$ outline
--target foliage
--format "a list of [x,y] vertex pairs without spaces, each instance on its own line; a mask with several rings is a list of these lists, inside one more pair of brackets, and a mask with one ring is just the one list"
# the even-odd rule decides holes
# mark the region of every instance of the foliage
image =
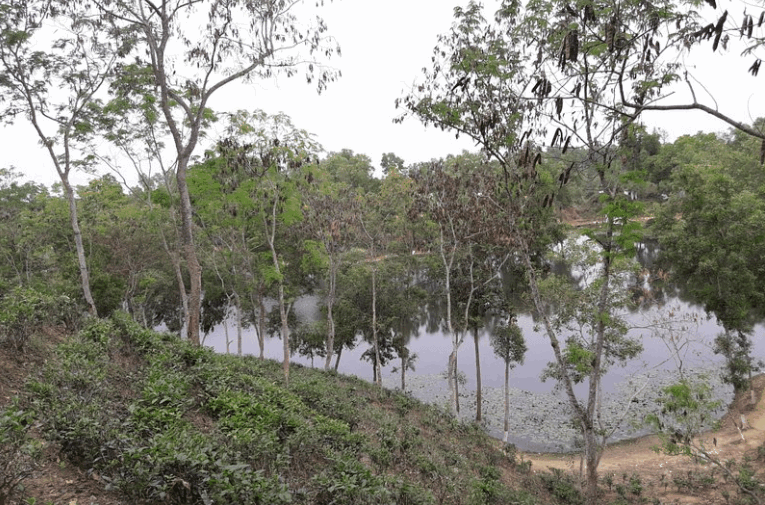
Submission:
[[[507,489],[494,465],[505,460],[484,433],[449,421],[440,413],[409,398],[390,393],[381,397],[378,389],[361,380],[294,366],[290,387],[284,387],[278,362],[220,355],[170,336],[141,328],[122,312],[107,320],[94,320],[73,340],[59,347],[38,378],[28,384],[30,406],[24,425],[36,424],[46,439],[57,442],[63,458],[85,470],[97,471],[101,479],[133,501],[186,503],[222,502],[253,503],[342,503],[459,504],[470,496],[470,503],[535,503],[528,493]],[[435,439],[428,433],[436,429],[443,435]]]
[[[725,356],[727,365],[726,379],[739,390],[745,387],[750,373],[757,368],[749,352],[751,345],[750,335],[755,321],[761,317],[763,272],[761,266],[765,252],[762,246],[764,206],[762,170],[752,156],[757,147],[753,140],[733,131],[725,137],[701,134],[678,139],[674,147],[679,162],[672,175],[673,195],[663,207],[654,227],[662,249],[663,260],[695,299],[700,301],[708,312],[713,313],[725,330],[715,341],[715,352]],[[763,124],[761,119],[754,124]]]
[[514,320],[508,323],[499,325],[492,333],[491,338],[491,344],[495,354],[511,366],[523,363],[525,354],[528,349],[521,329]]
[[720,401],[716,400],[710,388],[702,378],[686,379],[664,388],[662,396],[658,400],[661,406],[661,411],[647,416],[646,421],[659,435],[662,440],[662,450],[669,454],[680,454],[695,455],[697,452],[692,442],[702,431],[710,426],[715,414],[722,406]]
[[71,327],[77,318],[76,313],[76,306],[71,299],[63,295],[59,296],[51,295],[29,288],[17,288],[0,296],[0,343],[10,345],[19,351],[23,351],[32,336],[47,326],[66,324]]
[[0,410],[0,505],[9,505],[15,502],[17,494],[25,479],[29,478],[36,467],[36,462],[41,451],[41,444],[30,436],[29,432],[34,420],[31,412],[23,410],[15,403]]
[[[325,33],[328,28],[318,15],[314,22],[299,19],[293,7],[294,3],[275,0],[253,3],[177,2],[162,9],[152,9],[135,0],[120,0],[96,5],[96,16],[109,32],[121,35],[119,55],[130,70],[121,74],[131,78],[138,76],[139,86],[122,86],[140,98],[121,97],[139,106],[139,129],[143,130],[160,112],[175,149],[175,180],[179,196],[181,244],[189,280],[189,290],[185,317],[189,339],[199,345],[199,321],[202,299],[202,270],[195,248],[192,206],[187,179],[189,164],[207,125],[216,118],[208,108],[211,97],[222,88],[234,82],[258,77],[269,78],[278,74],[290,77],[303,68],[308,82],[315,82],[320,92],[339,75],[315,59],[316,54],[328,59],[340,49]],[[299,215],[296,199],[286,196],[283,223]],[[242,136],[258,131],[248,123],[249,116],[233,122]],[[276,160],[264,162],[259,168],[276,172],[281,168]],[[208,18],[195,16],[197,9],[208,9]],[[275,142],[268,151],[272,154],[282,151]],[[148,102],[141,98],[149,91],[155,99]],[[242,30],[237,21],[242,21],[250,28]]]
[[554,468],[550,468],[550,473],[540,473],[540,480],[551,493],[555,497],[565,503],[576,505],[584,503],[584,498],[581,492],[576,485],[572,476],[564,474],[562,470]]

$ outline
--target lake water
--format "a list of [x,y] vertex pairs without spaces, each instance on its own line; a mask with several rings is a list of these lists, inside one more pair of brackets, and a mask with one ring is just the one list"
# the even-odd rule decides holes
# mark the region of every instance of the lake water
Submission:
[[[665,339],[659,338],[659,333],[675,335],[677,341],[685,344],[680,355],[683,367],[687,368],[715,370],[724,360],[711,351],[714,337],[723,331],[714,316],[708,316],[702,308],[684,299],[678,289],[661,285],[655,273],[650,277],[629,281],[643,288],[648,297],[639,308],[622,314],[630,326],[629,335],[641,339],[644,349],[642,354],[623,368],[613,366],[602,380],[604,394],[616,394],[627,386],[640,381],[646,382],[646,377],[660,377],[677,369],[680,362],[672,357],[674,353]],[[531,314],[521,314],[518,319],[528,346],[524,363],[515,367],[511,373],[511,386],[517,390],[564,399],[553,381],[541,382],[540,374],[544,367],[554,359],[551,346],[543,331],[538,331]],[[450,336],[423,324],[409,342],[410,351],[417,354],[415,370],[407,373],[407,379],[423,387],[416,379],[438,377],[445,372],[451,345]],[[479,331],[479,349],[483,386],[486,391],[502,389],[504,381],[504,362],[495,356],[489,342],[488,330]],[[343,374],[352,375],[371,381],[373,376],[371,363],[360,358],[371,345],[360,340],[354,350],[343,350],[338,371]],[[475,350],[472,336],[468,334],[458,353],[459,370],[465,375],[466,382],[462,388],[467,395],[475,390]],[[316,297],[306,297],[296,302],[295,309],[302,320],[319,318]],[[224,327],[220,325],[205,338],[205,344],[222,353],[226,352]],[[527,440],[531,437],[522,435],[514,439],[515,444],[527,450],[571,449],[565,444],[547,445],[532,444]],[[243,353],[257,355],[259,351],[254,329],[243,329]],[[400,364],[396,360],[383,368],[383,379],[385,387],[394,388],[400,386],[400,376],[391,370]],[[264,355],[269,359],[282,360],[282,344],[279,338],[267,338]],[[758,359],[765,357],[765,343],[761,337],[765,334],[765,327],[758,325],[754,333],[754,356]],[[292,355],[292,362],[310,366],[323,367],[324,359],[318,356],[313,363],[307,357]],[[648,272],[651,267],[651,252],[643,250],[642,262]],[[236,327],[229,322],[229,340],[236,340]],[[439,385],[431,381],[427,387],[443,391],[446,381]],[[586,385],[580,385],[576,393],[583,399],[586,395]],[[430,397],[427,391],[420,390],[414,394],[426,399]],[[660,320],[673,322],[658,329],[655,323]],[[236,353],[236,342],[230,348],[232,353]]]

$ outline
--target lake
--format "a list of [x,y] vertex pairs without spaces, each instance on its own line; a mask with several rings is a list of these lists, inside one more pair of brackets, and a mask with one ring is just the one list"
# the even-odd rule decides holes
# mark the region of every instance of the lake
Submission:
[[[717,375],[723,359],[712,352],[713,339],[723,330],[714,316],[710,316],[699,306],[686,299],[680,289],[663,282],[661,272],[656,272],[652,263],[657,251],[646,246],[639,249],[638,257],[643,267],[642,277],[624,279],[641,297],[638,307],[621,314],[630,326],[629,335],[640,338],[644,347],[642,354],[623,368],[614,366],[603,376],[604,405],[611,402],[614,415],[623,410],[624,402],[631,401],[647,409],[652,408],[651,398],[670,380],[680,364],[686,369]],[[567,404],[553,381],[541,382],[539,373],[554,358],[548,338],[536,326],[531,313],[517,317],[528,347],[524,363],[511,371],[514,413],[533,411],[525,418],[517,416],[512,442],[525,450],[570,450],[576,446],[576,431],[560,434],[557,426],[568,420]],[[444,375],[451,347],[450,336],[423,323],[409,342],[410,351],[417,354],[415,370],[407,373],[408,389],[417,397],[425,400],[445,403],[448,390]],[[504,362],[495,356],[489,342],[488,329],[479,330],[479,352],[488,432],[501,437],[496,424],[501,425],[502,388],[504,381]],[[458,353],[459,369],[467,379],[462,388],[462,412],[465,417],[474,416],[475,368],[475,350],[472,336],[468,334]],[[343,350],[338,372],[372,381],[372,363],[360,358],[371,345],[361,340],[354,350]],[[302,320],[311,320],[320,317],[315,296],[297,300],[295,309]],[[222,353],[226,352],[224,327],[220,324],[205,338],[205,344]],[[400,388],[400,376],[392,371],[399,363],[393,361],[383,368],[383,383],[388,388]],[[254,329],[243,329],[243,353],[257,355],[259,351]],[[282,344],[279,338],[266,338],[265,355],[268,359],[282,360]],[[765,356],[764,327],[758,324],[754,334],[754,355],[758,358]],[[323,368],[323,357],[314,360],[294,354],[291,362]],[[680,353],[674,353],[667,339],[658,338],[662,334],[675,336],[675,342],[684,345]],[[731,399],[731,389],[718,384],[717,389],[723,402]],[[613,439],[625,438],[641,433],[622,428]],[[229,340],[236,340],[236,325],[229,323]],[[576,388],[580,399],[586,396],[586,385]],[[236,343],[231,343],[231,351],[236,353]],[[645,415],[637,409],[636,416]],[[544,430],[534,424],[547,426]],[[658,327],[657,321],[666,321]]]

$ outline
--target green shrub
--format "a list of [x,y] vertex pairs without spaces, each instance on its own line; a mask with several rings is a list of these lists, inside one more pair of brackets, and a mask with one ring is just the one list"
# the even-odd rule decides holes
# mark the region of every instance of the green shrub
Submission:
[[46,294],[30,288],[17,288],[0,298],[0,343],[8,343],[18,350],[23,351],[27,345],[31,336],[47,325],[54,325],[66,323],[65,315],[69,310],[76,312],[75,304],[67,296],[55,296]]
[[736,479],[739,485],[743,488],[749,491],[755,491],[761,486],[756,477],[754,472],[750,466],[744,465],[739,469],[739,473]]
[[116,332],[116,326],[111,320],[107,319],[89,318],[79,333],[80,339],[85,342],[91,342],[105,346],[109,343],[112,337]]
[[253,471],[246,463],[236,465],[227,465],[217,469],[215,475],[211,476],[207,483],[209,487],[209,500],[204,503],[260,504],[278,505],[292,503],[292,497],[286,486],[275,477],[266,477],[263,471]]
[[629,489],[632,494],[636,496],[640,496],[642,492],[643,488],[641,479],[639,475],[633,474],[629,480]]
[[36,466],[35,462],[41,450],[39,442],[30,439],[27,432],[32,423],[33,419],[30,413],[20,409],[17,405],[13,405],[0,412],[0,505],[6,505],[12,503],[23,481],[29,477]]
[[318,487],[318,492],[314,501],[315,505],[375,505],[391,503],[393,496],[391,488],[383,477],[373,474],[371,470],[358,461],[347,457],[339,456],[333,462],[332,468],[317,475],[313,480],[314,484]]
[[[549,492],[558,499],[565,503],[575,505],[584,503],[583,497],[580,491],[571,477],[565,474],[562,470],[554,468],[550,468],[550,473],[543,473],[539,474],[540,480]],[[617,491],[620,486],[617,486]]]

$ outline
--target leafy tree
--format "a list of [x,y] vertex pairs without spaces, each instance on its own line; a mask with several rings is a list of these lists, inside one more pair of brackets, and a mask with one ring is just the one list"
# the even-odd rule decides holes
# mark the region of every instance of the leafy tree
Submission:
[[147,323],[156,317],[147,318],[150,308],[146,297],[156,279],[171,274],[164,269],[164,256],[159,239],[152,227],[147,226],[151,219],[150,210],[138,197],[126,195],[120,183],[112,176],[107,174],[78,189],[82,220],[86,227],[85,235],[87,239],[89,256],[91,260],[93,289],[99,314],[107,316],[124,306],[136,319]]
[[492,318],[507,316],[506,309],[507,303],[502,292],[501,279],[505,273],[510,255],[489,245],[485,246],[474,244],[469,248],[467,261],[462,262],[455,273],[455,291],[456,305],[463,314],[462,318],[465,334],[472,333],[475,353],[476,375],[476,422],[482,422],[482,379],[480,361],[480,354],[479,331],[491,323]]
[[334,314],[336,322],[335,349],[336,359],[335,357],[334,371],[338,370],[343,349],[353,349],[357,345],[358,337],[364,334],[365,328],[371,327],[370,321],[371,313],[371,291],[369,287],[370,276],[365,263],[365,253],[359,250],[349,252],[348,260],[341,265],[338,272],[337,297]]
[[527,346],[523,337],[521,328],[517,324],[516,319],[512,318],[507,323],[501,324],[495,329],[491,336],[491,344],[497,357],[501,358],[505,362],[504,396],[504,431],[503,442],[508,443],[510,411],[509,388],[509,379],[510,369],[517,364],[523,364],[525,354],[527,350]]
[[373,178],[374,168],[371,164],[371,160],[367,155],[354,153],[351,149],[344,149],[339,152],[329,153],[325,159],[320,163],[326,172],[335,182],[346,185],[349,189],[354,191],[359,195],[370,192],[376,192],[379,187],[380,180]]
[[69,181],[71,170],[92,168],[93,156],[83,155],[81,150],[93,134],[98,101],[96,97],[113,70],[119,50],[111,35],[87,12],[87,8],[72,2],[12,0],[0,6],[0,87],[3,95],[0,118],[12,123],[19,117],[25,118],[32,125],[58,176],[68,203],[70,223],[74,238],[83,296],[91,314],[97,316],[97,308],[91,292],[90,277],[78,217],[74,190]]
[[[279,74],[293,76],[301,67],[305,68],[308,82],[315,81],[320,92],[336,76],[335,72],[315,63],[302,64],[312,60],[314,53],[329,57],[338,49],[326,35],[326,27],[320,19],[316,25],[305,28],[298,20],[293,8],[298,1],[270,0],[259,2],[222,2],[202,0],[177,0],[158,4],[136,0],[118,0],[109,2],[97,2],[101,20],[108,22],[112,32],[119,35],[122,45],[120,53],[135,61],[131,71],[140,72],[148,69],[158,94],[158,105],[171,136],[176,157],[175,162],[176,182],[180,197],[181,225],[184,255],[190,280],[189,307],[187,328],[189,340],[198,344],[201,300],[201,270],[194,243],[191,200],[187,182],[188,165],[199,142],[203,124],[211,119],[208,105],[211,97],[222,88],[236,81]],[[198,15],[207,10],[207,16]]]
[[[488,192],[496,214],[502,215],[503,231],[492,235],[503,245],[514,247],[527,271],[532,301],[555,355],[555,372],[584,435],[584,454],[587,464],[587,503],[597,502],[597,469],[602,447],[598,417],[601,375],[611,359],[621,359],[607,346],[614,318],[612,300],[613,283],[620,262],[632,253],[640,225],[631,221],[641,208],[624,195],[641,180],[629,148],[634,142],[636,116],[619,113],[619,109],[603,104],[597,99],[609,96],[608,71],[603,78],[600,67],[588,61],[596,52],[589,46],[584,46],[589,52],[577,60],[572,49],[559,50],[563,41],[577,38],[573,24],[561,36],[561,24],[554,21],[558,13],[551,4],[533,3],[524,10],[516,2],[504,2],[492,22],[484,19],[480,6],[472,2],[465,8],[456,8],[453,30],[439,38],[431,69],[426,69],[425,80],[398,104],[423,121],[474,139],[486,154],[498,162],[503,173],[497,192]],[[580,173],[592,174],[601,195],[600,211],[605,218],[603,230],[591,230],[588,237],[598,249],[600,263],[596,294],[589,301],[593,337],[587,347],[571,342],[564,348],[564,337],[549,316],[551,300],[540,290],[545,274],[535,267],[535,257],[556,232],[550,221],[552,205],[564,185]],[[544,166],[541,148],[551,123],[557,126],[548,143],[564,154],[571,145],[582,144],[583,158],[553,172]],[[564,77],[555,82],[550,53],[566,62],[577,62],[570,83],[576,88],[566,100],[550,95],[561,90]],[[573,385],[585,377],[589,381],[586,400],[580,402]],[[595,8],[589,3],[572,8],[571,16],[586,15]],[[530,43],[539,47],[537,63],[522,49]]]
[[334,352],[335,330],[334,307],[337,296],[337,283],[338,273],[343,257],[356,242],[356,215],[358,211],[358,202],[352,189],[345,183],[333,183],[328,173],[319,167],[307,171],[306,178],[309,182],[306,186],[303,196],[304,219],[303,223],[307,237],[320,243],[327,258],[325,307],[326,313],[325,370],[329,370]]
[[758,147],[753,139],[732,131],[726,140],[713,135],[699,135],[677,139],[672,149],[679,152],[676,158],[678,163],[671,180],[675,191],[657,218],[655,232],[659,238],[664,260],[687,289],[692,298],[702,303],[707,311],[714,314],[725,330],[715,341],[715,352],[725,356],[727,368],[724,378],[739,391],[747,388],[750,375],[757,367],[750,353],[753,326],[762,317],[763,295],[761,287],[765,281],[761,268],[765,253],[763,245],[765,207],[762,190],[765,181],[755,155]]
[[[763,27],[759,23],[756,32],[751,21],[757,14],[749,14],[744,10],[741,23],[726,11],[718,12],[716,2],[710,1],[707,5],[690,2],[579,2],[575,4],[561,0],[532,0],[521,12],[517,1],[503,1],[496,17],[497,23],[509,31],[514,31],[528,49],[522,60],[531,67],[530,78],[519,92],[524,102],[535,100],[534,115],[543,120],[540,126],[543,131],[550,125],[561,126],[565,137],[570,134],[589,145],[593,144],[592,132],[608,126],[612,122],[636,122],[644,112],[696,110],[713,116],[761,141],[765,140],[765,130],[740,122],[730,112],[719,108],[713,97],[707,104],[697,91],[693,68],[686,67],[677,57],[678,53],[705,50],[708,43],[714,52],[736,47],[743,49],[743,54],[755,54],[761,47]],[[749,72],[756,74],[760,67],[757,56]],[[730,5],[731,11],[745,7],[744,1]],[[731,35],[746,39],[738,44],[731,40]],[[702,82],[699,90],[709,93]]]
[[262,112],[249,113],[241,111],[231,116],[231,132],[238,134],[227,137],[221,144],[223,162],[217,165],[219,171],[217,176],[226,193],[232,192],[227,204],[235,216],[241,210],[247,218],[242,224],[249,227],[250,222],[260,230],[244,236],[244,240],[259,259],[250,263],[249,268],[258,267],[266,289],[274,289],[281,322],[281,336],[283,341],[285,382],[289,380],[290,339],[289,314],[294,300],[300,292],[312,288],[309,277],[301,274],[316,274],[316,263],[321,261],[315,247],[303,239],[297,226],[304,218],[301,187],[307,179],[306,162],[315,158],[320,148],[306,131],[296,128],[288,117],[282,114],[270,116]]
[[366,249],[366,263],[371,273],[371,323],[369,328],[371,332],[371,341],[373,345],[371,349],[371,360],[373,364],[373,380],[382,389],[382,377],[381,368],[387,359],[386,347],[381,341],[380,326],[378,322],[378,262],[385,260],[385,248],[388,244],[386,220],[391,215],[386,213],[378,195],[370,192],[363,195],[361,209],[364,209],[364,215],[360,215],[359,219],[361,231],[360,238]]
[[[438,226],[437,252],[442,272],[446,312],[445,329],[452,339],[452,351],[449,358],[447,372],[454,414],[459,413],[457,373],[457,355],[471,323],[471,312],[477,291],[499,277],[499,270],[491,270],[482,278],[477,277],[478,261],[473,249],[496,231],[500,220],[493,199],[498,181],[497,174],[485,160],[464,154],[459,157],[448,161],[449,165],[434,164],[429,171],[414,175],[417,185],[417,198],[421,211]],[[453,277],[461,272],[464,276],[459,280],[464,283],[461,300]]]
[[748,485],[733,472],[732,460],[723,460],[716,448],[717,440],[713,437],[711,441],[704,435],[715,415],[725,408],[721,401],[716,398],[705,377],[687,378],[664,388],[658,400],[661,406],[661,412],[649,415],[645,421],[657,432],[662,445],[657,449],[669,455],[682,455],[690,457],[694,462],[711,465],[722,472],[728,480],[735,483],[742,495],[747,494],[753,503],[762,503],[759,490]]
[[0,250],[3,260],[0,264],[0,292],[11,286],[28,286],[33,284],[39,274],[47,270],[38,251],[42,244],[34,239],[34,230],[30,227],[32,216],[43,207],[41,200],[49,197],[45,188],[32,182],[18,183],[19,174],[12,169],[0,169],[0,239]]
[[406,372],[414,369],[414,365],[418,357],[416,353],[412,353],[408,347],[410,339],[418,333],[423,316],[423,303],[428,295],[424,288],[416,284],[418,266],[409,253],[389,255],[380,265],[379,306],[378,315],[379,319],[380,333],[385,336],[386,347],[392,348],[399,360],[399,365],[393,368],[393,372],[399,372],[401,379],[401,390],[406,392]]
[[383,153],[381,160],[381,166],[384,175],[388,175],[392,169],[394,169],[400,172],[403,172],[405,168],[405,163],[403,159],[399,157],[394,153]]
[[[265,296],[265,280],[262,274],[264,262],[258,249],[263,241],[263,230],[257,219],[258,206],[253,198],[258,186],[258,178],[264,169],[256,158],[233,140],[228,138],[220,140],[214,152],[208,153],[208,159],[190,169],[188,182],[204,240],[202,250],[208,276],[204,278],[206,286],[202,317],[202,329],[206,333],[217,324],[222,323],[227,334],[229,314],[234,311],[237,333],[237,353],[242,353],[242,329],[249,321],[256,322],[255,327],[262,358],[264,349],[264,320],[265,316],[263,304],[255,301],[261,296]],[[265,137],[253,141],[260,144],[270,142]],[[257,131],[259,124],[253,119],[253,130]],[[243,119],[242,115],[234,115],[234,122]],[[255,132],[250,132],[249,137],[256,137]]]

